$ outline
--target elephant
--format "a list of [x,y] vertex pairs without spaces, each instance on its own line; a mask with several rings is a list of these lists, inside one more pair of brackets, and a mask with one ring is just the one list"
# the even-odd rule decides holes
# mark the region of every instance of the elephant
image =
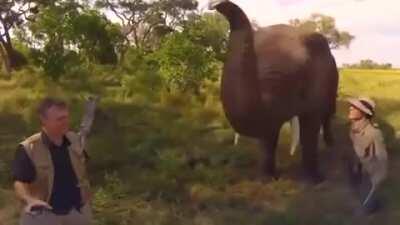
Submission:
[[221,100],[225,115],[234,130],[241,135],[247,136],[259,140],[263,149],[263,174],[274,177],[278,177],[276,166],[276,149],[280,130],[283,124],[292,118],[298,117],[300,129],[299,139],[302,149],[302,163],[306,179],[314,184],[321,183],[325,179],[319,169],[318,152],[318,142],[319,132],[322,127],[325,142],[329,145],[333,143],[333,136],[331,130],[331,122],[336,110],[336,101],[339,77],[335,59],[332,54],[327,40],[322,34],[315,32],[309,32],[289,25],[279,24],[253,30],[250,21],[244,12],[239,6],[228,0],[211,0],[208,5],[210,10],[216,10],[228,20],[230,27],[227,56],[224,63],[221,81]]

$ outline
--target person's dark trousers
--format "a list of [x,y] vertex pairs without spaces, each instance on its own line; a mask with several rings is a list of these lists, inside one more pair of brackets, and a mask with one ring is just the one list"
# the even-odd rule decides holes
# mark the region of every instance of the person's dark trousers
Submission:
[[362,181],[362,168],[361,164],[358,159],[358,157],[354,154],[353,153],[346,161],[346,166],[348,178],[349,183],[355,193],[359,193],[360,186]]
[[372,184],[368,175],[363,174],[359,188],[359,194],[362,206],[362,208],[366,214],[370,214],[375,212],[381,208],[382,206],[381,200],[378,196],[378,192],[374,188]]
[[360,201],[360,208],[356,210],[358,214],[370,214],[376,211],[382,207],[382,204],[380,200],[377,195],[377,190],[373,190],[372,184],[369,176],[362,170],[362,166],[357,157],[354,154],[347,162],[348,177],[350,185],[356,196],[357,195]]

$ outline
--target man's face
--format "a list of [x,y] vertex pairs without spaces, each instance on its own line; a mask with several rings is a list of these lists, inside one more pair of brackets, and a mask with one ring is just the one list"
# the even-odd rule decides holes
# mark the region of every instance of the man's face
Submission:
[[45,116],[41,116],[41,119],[42,125],[49,134],[61,136],[66,134],[68,132],[69,128],[69,112],[68,108],[64,107],[51,106],[47,111]]
[[365,117],[365,114],[357,108],[351,105],[350,104],[349,110],[348,119],[352,121],[354,121],[362,119]]

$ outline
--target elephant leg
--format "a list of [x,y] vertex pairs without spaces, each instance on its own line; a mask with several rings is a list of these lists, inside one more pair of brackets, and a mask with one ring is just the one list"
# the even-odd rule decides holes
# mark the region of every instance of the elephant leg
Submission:
[[264,175],[271,176],[271,177],[278,178],[278,175],[276,169],[276,148],[278,140],[279,134],[279,130],[277,131],[271,132],[270,134],[261,139],[260,140],[260,144],[264,152],[263,165],[262,163]]
[[310,181],[315,184],[323,181],[323,178],[319,171],[318,158],[318,139],[319,131],[321,123],[320,119],[314,115],[303,115],[299,117],[300,123],[300,140],[302,147],[302,161],[304,169],[308,178],[312,180]]

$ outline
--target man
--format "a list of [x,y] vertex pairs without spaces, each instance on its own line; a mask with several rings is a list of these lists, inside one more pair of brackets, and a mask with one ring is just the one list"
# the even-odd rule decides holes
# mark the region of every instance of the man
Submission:
[[351,122],[350,137],[352,141],[355,155],[356,157],[356,162],[352,166],[353,179],[358,180],[355,182],[357,190],[360,194],[362,207],[360,208],[359,213],[368,214],[375,212],[380,207],[380,203],[377,197],[377,191],[382,183],[385,179],[387,174],[387,154],[382,133],[371,121],[371,120],[375,114],[375,102],[368,98],[352,98],[347,100],[350,104],[348,118]]
[[89,184],[86,172],[85,163],[87,158],[79,137],[76,133],[69,131],[69,111],[65,102],[50,98],[45,98],[40,104],[38,108],[38,112],[42,128],[40,133],[34,135],[21,142],[17,150],[12,170],[14,179],[14,188],[17,196],[22,202],[24,207],[21,216],[20,225],[89,225],[91,221],[91,215],[89,203]]

